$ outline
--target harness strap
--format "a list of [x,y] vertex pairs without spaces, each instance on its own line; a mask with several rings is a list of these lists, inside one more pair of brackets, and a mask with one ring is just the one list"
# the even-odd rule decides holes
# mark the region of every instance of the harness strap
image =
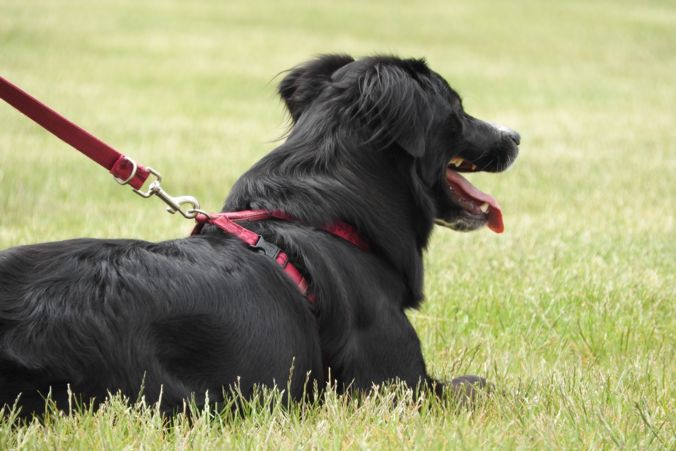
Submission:
[[[264,254],[274,260],[294,283],[310,303],[314,303],[316,299],[313,293],[308,292],[309,284],[296,267],[290,262],[287,254],[274,244],[267,241],[260,235],[240,225],[235,221],[254,221],[272,219],[277,219],[289,221],[296,221],[293,217],[281,211],[257,210],[245,210],[241,211],[217,213],[212,215],[199,214],[195,217],[197,224],[193,230],[192,235],[198,234],[205,222],[214,225],[223,231],[238,238],[253,249]],[[368,244],[364,241],[353,227],[345,223],[337,222],[324,227],[323,230],[347,241],[365,251],[369,250]]]
[[[219,213],[211,216],[216,217],[226,217],[232,221],[254,221],[272,219],[277,219],[286,221],[299,222],[296,218],[282,211],[276,210],[239,210],[241,211]],[[342,222],[336,222],[322,227],[323,230],[351,243],[362,250],[367,251],[371,250],[368,243],[362,238],[357,230],[349,224]],[[206,222],[203,218],[200,222]],[[199,215],[197,219],[200,223]]]
[[149,170],[124,155],[56,112],[4,78],[0,76],[0,97],[28,117],[108,170],[122,185],[127,183],[137,190],[141,188],[150,174]]
[[233,235],[241,240],[254,250],[264,253],[278,264],[287,275],[297,286],[302,295],[307,297],[310,302],[314,303],[314,297],[308,297],[308,290],[309,285],[307,281],[293,264],[289,263],[288,255],[275,245],[266,241],[263,237],[235,222],[235,220],[251,220],[268,219],[270,216],[264,214],[255,219],[255,215],[250,218],[240,217],[239,219],[235,213],[232,218],[226,213],[211,216],[211,217],[201,214],[196,217],[198,224],[195,228],[196,232],[205,221],[216,226],[227,233]]

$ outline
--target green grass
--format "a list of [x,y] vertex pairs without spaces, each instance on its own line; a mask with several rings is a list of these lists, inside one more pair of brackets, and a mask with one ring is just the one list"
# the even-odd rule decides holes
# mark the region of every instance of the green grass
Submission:
[[[275,74],[318,53],[337,51],[361,55],[382,52],[425,58],[462,93],[469,113],[506,124],[522,132],[523,142],[518,164],[506,174],[472,176],[473,181],[499,199],[505,212],[506,234],[435,232],[427,257],[426,304],[410,316],[420,335],[430,371],[444,380],[461,373],[486,374],[499,391],[471,412],[431,400],[400,402],[389,389],[360,403],[331,395],[321,405],[266,409],[252,405],[250,414],[233,420],[198,412],[179,417],[174,425],[164,425],[151,406],[130,409],[118,399],[98,412],[64,417],[53,413],[42,423],[18,425],[0,421],[0,448],[196,448],[304,447],[531,448],[676,448],[675,408],[676,244],[673,209],[676,202],[676,5],[669,1],[512,1],[343,2],[131,1],[2,0],[0,7],[0,73],[125,152],[162,171],[169,192],[195,194],[207,209],[216,210],[239,174],[273,147],[287,126],[281,104],[275,97]],[[115,184],[106,173],[3,103],[0,107],[0,247],[81,236],[167,239],[186,235],[190,222],[165,214],[158,200],[143,200]]]

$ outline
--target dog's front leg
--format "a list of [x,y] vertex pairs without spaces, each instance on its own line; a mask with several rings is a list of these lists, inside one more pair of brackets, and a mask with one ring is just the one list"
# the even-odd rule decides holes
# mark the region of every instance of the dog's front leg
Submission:
[[337,382],[339,389],[351,389],[359,391],[369,391],[374,386],[386,383],[403,382],[411,388],[429,390],[441,398],[451,396],[463,399],[475,398],[477,392],[486,386],[486,380],[476,376],[464,376],[456,378],[449,382],[441,382],[430,377],[427,373],[418,336],[403,311],[382,309],[367,323],[362,322],[350,329],[342,347],[329,362],[330,372]]

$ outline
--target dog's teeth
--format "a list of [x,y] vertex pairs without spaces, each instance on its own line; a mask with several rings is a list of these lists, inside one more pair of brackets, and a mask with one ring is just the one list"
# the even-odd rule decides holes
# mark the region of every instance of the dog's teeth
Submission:
[[483,213],[487,213],[489,209],[489,204],[487,203],[483,203],[479,208]]
[[455,167],[460,167],[464,160],[463,158],[459,157],[454,157],[449,161],[449,165],[451,165]]
[[470,169],[473,171],[477,169],[477,166],[475,164],[471,164]]

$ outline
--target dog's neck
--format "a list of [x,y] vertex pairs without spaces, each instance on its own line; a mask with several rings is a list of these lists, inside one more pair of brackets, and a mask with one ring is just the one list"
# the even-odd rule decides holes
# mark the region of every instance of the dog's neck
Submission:
[[[256,164],[237,181],[226,201],[224,211],[252,209],[281,210],[305,224],[318,227],[337,221],[345,222],[355,227],[376,253],[403,275],[410,290],[410,306],[416,305],[422,298],[423,273],[422,252],[431,231],[433,212],[427,211],[431,207],[420,204],[408,177],[401,173],[405,168],[383,166],[383,156],[371,159],[359,154],[359,164],[346,152],[336,152],[329,156],[325,155],[321,158],[308,152],[301,152],[286,144],[279,147]],[[394,158],[390,163],[396,165]]]

